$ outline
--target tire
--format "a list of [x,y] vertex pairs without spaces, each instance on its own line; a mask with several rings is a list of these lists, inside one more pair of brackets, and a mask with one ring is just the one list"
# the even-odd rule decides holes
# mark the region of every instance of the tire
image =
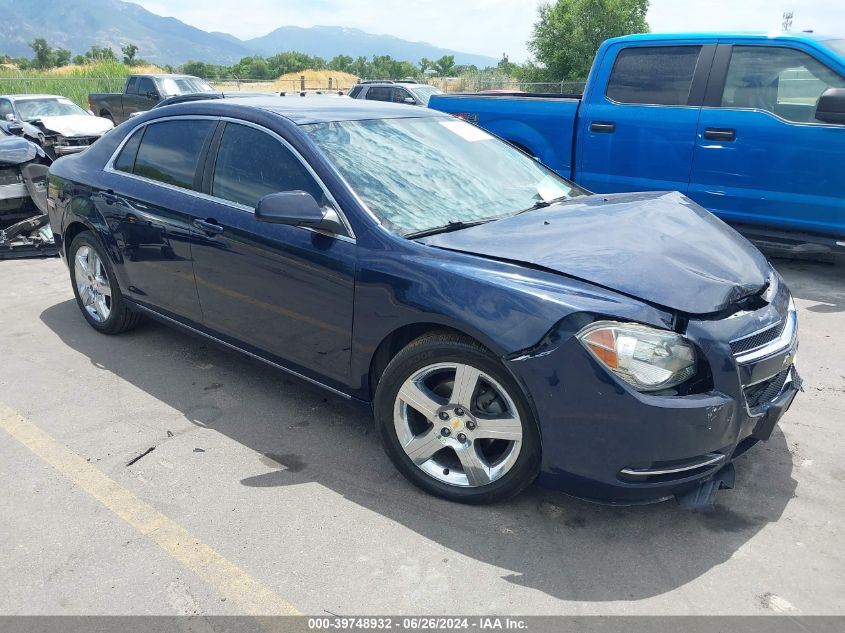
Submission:
[[83,231],[75,236],[69,248],[69,264],[72,287],[79,308],[87,322],[96,330],[104,334],[118,334],[135,328],[143,319],[142,315],[129,309],[124,299],[109,259],[101,245],[91,232]]
[[479,504],[498,502],[516,495],[533,482],[539,472],[541,444],[538,426],[523,390],[499,360],[483,347],[467,337],[443,332],[426,335],[413,341],[391,360],[378,383],[374,398],[375,422],[385,451],[399,471],[414,484],[434,495],[457,502]]

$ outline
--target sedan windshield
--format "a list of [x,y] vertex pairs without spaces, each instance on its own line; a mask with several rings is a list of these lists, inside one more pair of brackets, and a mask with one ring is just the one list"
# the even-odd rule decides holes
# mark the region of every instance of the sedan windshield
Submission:
[[302,127],[330,159],[374,215],[390,228],[405,236],[441,227],[456,226],[499,218],[547,204],[554,200],[582,193],[579,189],[523,153],[474,126],[452,117],[427,117],[423,118],[383,119],[312,124]]
[[78,115],[87,115],[87,112],[68,99],[60,98],[51,98],[49,99],[31,99],[16,101],[16,107],[21,118],[26,121],[35,120],[44,117]]

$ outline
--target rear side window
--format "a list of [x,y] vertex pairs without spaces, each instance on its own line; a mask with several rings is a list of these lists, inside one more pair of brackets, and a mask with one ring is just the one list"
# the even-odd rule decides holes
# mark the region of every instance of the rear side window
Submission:
[[300,190],[308,192],[320,202],[323,191],[295,155],[277,139],[255,128],[231,123],[226,126],[218,151],[212,183],[212,195],[253,208],[261,197],[271,193]]
[[366,100],[391,101],[392,92],[392,88],[388,87],[370,87],[366,95]]
[[129,173],[133,172],[136,157],[141,139],[143,136],[143,130],[136,130],[121,150],[114,162],[114,169]]
[[12,106],[10,101],[5,99],[0,99],[0,117],[4,118],[10,114],[14,114]]
[[156,181],[188,189],[193,189],[195,175],[205,141],[215,122],[208,120],[185,120],[154,123],[147,126],[139,146],[134,164],[133,173]]
[[349,92],[349,96],[352,98],[357,98],[363,88],[363,86],[356,86],[352,88],[353,89]]
[[613,68],[608,84],[606,96],[613,101],[626,104],[671,105],[687,105],[694,75],[702,46],[667,46],[665,47],[634,47],[623,49],[619,54]]
[[126,92],[128,94],[137,94],[138,90],[139,77],[131,77],[127,83]]

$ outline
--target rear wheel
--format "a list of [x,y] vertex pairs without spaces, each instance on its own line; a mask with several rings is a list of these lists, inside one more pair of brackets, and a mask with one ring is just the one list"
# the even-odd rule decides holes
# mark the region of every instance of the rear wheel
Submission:
[[535,420],[522,390],[496,357],[470,339],[449,334],[435,334],[417,339],[399,353],[387,367],[376,390],[375,401],[376,422],[386,451],[399,470],[413,483],[438,496],[467,503],[487,503],[502,500],[519,492],[531,483],[538,473],[540,457],[540,438]]
[[142,319],[141,315],[130,310],[123,298],[115,276],[104,250],[90,232],[84,231],[74,237],[69,250],[70,273],[73,290],[80,310],[88,323],[95,329],[106,334],[116,334],[135,328]]

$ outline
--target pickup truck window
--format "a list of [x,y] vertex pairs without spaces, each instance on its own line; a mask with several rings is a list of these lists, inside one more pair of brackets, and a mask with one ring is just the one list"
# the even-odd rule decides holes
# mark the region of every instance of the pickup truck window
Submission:
[[826,89],[845,87],[845,79],[811,56],[796,49],[768,46],[734,46],[729,67],[721,105],[726,108],[754,109],[768,111],[785,120],[802,123],[817,122],[815,112],[818,99]]
[[0,118],[5,118],[7,115],[14,114],[14,112],[10,101],[6,99],[0,99]]
[[209,120],[185,120],[183,121],[165,121],[148,125],[141,140],[134,165],[133,173],[156,181],[188,189],[193,189],[195,174],[205,140],[215,123]]
[[702,46],[660,46],[658,47],[628,47],[619,52],[610,77],[606,93],[607,98],[618,103],[627,104],[670,105],[687,105],[694,74]]
[[133,76],[128,80],[125,92],[128,94],[138,94],[139,77]]
[[142,95],[146,95],[149,93],[156,93],[157,91],[155,84],[151,78],[145,77],[141,77],[138,86],[138,94]]
[[296,157],[275,138],[252,127],[229,123],[226,127],[219,146],[212,184],[212,195],[253,208],[261,197],[271,193],[300,190],[311,193],[319,202],[323,196],[319,186]]

